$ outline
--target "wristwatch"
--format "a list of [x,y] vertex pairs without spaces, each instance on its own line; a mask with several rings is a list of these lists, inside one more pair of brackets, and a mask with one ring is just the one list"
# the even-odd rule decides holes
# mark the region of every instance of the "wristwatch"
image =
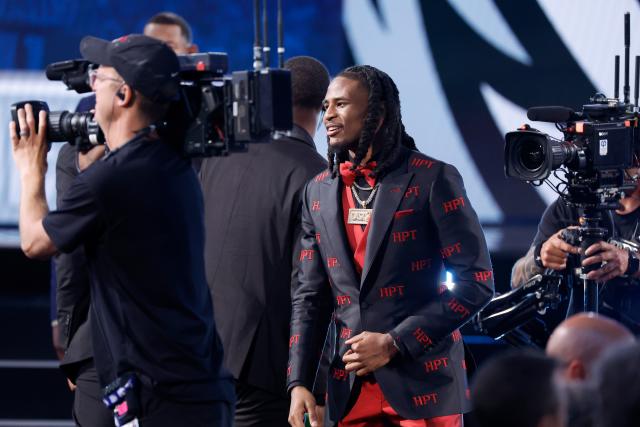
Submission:
[[625,275],[629,277],[634,275],[640,268],[640,259],[637,258],[632,251],[628,251],[628,264],[626,272],[625,270]]

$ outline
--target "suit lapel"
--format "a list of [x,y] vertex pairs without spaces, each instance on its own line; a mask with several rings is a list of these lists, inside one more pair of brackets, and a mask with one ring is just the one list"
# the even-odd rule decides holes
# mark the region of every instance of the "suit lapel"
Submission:
[[388,228],[414,174],[413,172],[407,172],[406,161],[402,161],[396,169],[382,179],[374,205],[371,220],[371,224],[368,235],[364,266],[361,279],[361,287],[363,286],[381,245],[387,234]]
[[326,241],[331,246],[334,255],[338,260],[340,266],[344,269],[345,273],[354,286],[358,287],[358,281],[353,262],[353,255],[349,247],[344,228],[344,224],[343,213],[341,203],[341,193],[340,178],[338,177],[325,181],[327,188],[322,201],[322,207],[320,214],[326,230],[328,239]]

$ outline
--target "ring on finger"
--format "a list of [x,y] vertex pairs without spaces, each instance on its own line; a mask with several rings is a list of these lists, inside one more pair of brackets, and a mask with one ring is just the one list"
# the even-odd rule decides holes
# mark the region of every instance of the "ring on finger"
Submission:
[[23,137],[28,138],[30,134],[31,133],[27,130],[21,130],[19,133],[20,136]]

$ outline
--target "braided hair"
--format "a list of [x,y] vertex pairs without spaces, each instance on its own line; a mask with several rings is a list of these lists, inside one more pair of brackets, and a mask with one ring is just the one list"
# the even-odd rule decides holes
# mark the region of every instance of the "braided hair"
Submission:
[[[400,145],[417,151],[413,138],[406,133],[405,128],[402,122],[399,94],[397,87],[391,78],[384,72],[372,66],[366,65],[357,65],[345,69],[337,76],[359,81],[368,91],[368,102],[367,111],[353,161],[353,170],[362,162],[375,138],[379,138],[383,141],[378,158],[378,162],[372,174],[379,179],[382,178],[397,158]],[[339,170],[339,164],[348,160],[348,150],[333,147],[329,144],[328,152],[329,169],[336,177]],[[381,128],[376,132],[381,117],[384,118]]]

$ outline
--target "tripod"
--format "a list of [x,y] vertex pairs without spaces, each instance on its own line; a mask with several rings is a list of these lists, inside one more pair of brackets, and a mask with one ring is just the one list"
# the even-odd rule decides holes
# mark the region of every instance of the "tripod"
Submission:
[[590,207],[579,208],[580,215],[579,222],[580,226],[575,229],[567,229],[562,234],[562,238],[568,243],[574,246],[580,246],[581,252],[579,256],[571,255],[570,263],[569,267],[571,272],[567,277],[567,281],[572,295],[573,307],[573,313],[588,311],[597,313],[599,305],[598,290],[598,285],[596,281],[587,279],[587,273],[601,268],[601,263],[591,265],[583,267],[582,262],[586,257],[585,252],[590,246],[605,239],[607,232],[605,228],[600,227],[600,223],[602,219],[602,210]]

